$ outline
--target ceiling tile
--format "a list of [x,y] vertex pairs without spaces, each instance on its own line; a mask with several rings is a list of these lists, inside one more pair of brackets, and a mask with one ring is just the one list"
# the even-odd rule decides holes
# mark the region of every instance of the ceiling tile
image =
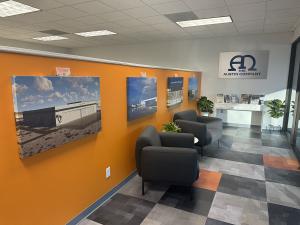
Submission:
[[122,0],[98,0],[105,4],[115,9],[121,10],[126,9],[134,8],[142,6],[145,6],[145,2],[144,4],[141,0],[126,0],[128,1]]
[[81,24],[82,23],[90,25],[98,24],[102,24],[106,22],[106,20],[102,19],[104,18],[98,15],[88,15],[90,16],[85,16],[78,18],[77,17],[75,21],[74,19],[74,23],[76,23],[78,20]]
[[179,1],[177,0],[141,0],[148,5],[158,4],[174,1]]
[[289,24],[265,24],[264,28],[264,32],[266,33],[281,32],[286,32],[293,31],[293,26],[292,26]]
[[300,16],[300,8],[291,8],[289,9],[273,10],[266,11],[268,12],[266,14],[268,18],[268,16],[275,17],[287,17],[296,16]]
[[50,0],[17,0],[17,1],[27,5],[29,5],[36,8],[44,10],[48,9],[57,8],[63,6],[63,4],[58,2],[54,0],[48,1]]
[[153,16],[159,15],[160,14],[148,6],[141,6],[143,7],[139,7],[125,10],[123,12],[135,18],[141,18]]
[[173,2],[168,2],[164,3],[151,5],[151,7],[158,11],[159,13],[164,14],[168,14],[182,12],[190,11],[190,10],[183,2],[179,1],[171,1]]
[[300,1],[298,0],[271,0],[273,1],[268,1],[267,4],[267,10],[273,10],[284,9],[288,9],[300,7]]
[[36,12],[27,14],[12,16],[14,17],[9,17],[9,20],[14,21],[19,21],[25,23],[29,23],[31,24],[45,22],[56,21],[62,19],[63,19],[63,17],[50,13],[46,11],[40,11]]
[[256,20],[242,21],[236,21],[234,22],[235,26],[239,29],[243,29],[244,27],[248,27],[263,26],[265,21],[264,19],[258,19],[260,20]]
[[184,31],[183,28],[182,28],[177,25],[173,23],[168,24],[166,23],[162,24],[151,25],[154,27],[154,28],[159,30],[168,32],[171,31]]
[[87,14],[87,13],[74,8],[70,6],[66,6],[58,8],[49,10],[48,12],[61,16],[65,18],[76,18],[84,16],[88,15]]
[[207,9],[219,7],[226,7],[226,5],[225,0],[182,0],[190,9],[194,10],[203,9]]
[[225,0],[226,4],[229,5],[233,5],[248,4],[255,3],[264,2],[268,0]]
[[[265,17],[265,11],[266,3],[264,2],[260,3],[258,3],[242,5],[235,5],[229,6],[229,10],[231,15],[233,19],[233,21],[237,20],[239,21],[243,21],[259,19],[264,19]],[[247,10],[244,9],[246,8]]]
[[230,14],[227,8],[225,7],[219,7],[217,8],[201,10],[197,10],[193,12],[200,18],[206,18],[215,17],[226,16],[230,15]]
[[289,24],[294,25],[297,21],[299,17],[295,16],[289,17],[281,17],[271,16],[267,16],[265,20],[265,24]]
[[114,11],[116,12],[105,13],[100,15],[98,15],[106,21],[111,22],[122,20],[125,20],[132,19],[132,17],[124,13],[119,11]]
[[[56,1],[62,4],[67,5],[73,5],[79,3],[91,1],[92,0],[55,0]],[[52,0],[50,0],[52,1],[54,1]]]
[[123,20],[115,21],[115,23],[120,25],[123,26],[127,27],[136,26],[140,26],[145,25],[144,23],[136,19],[130,19],[126,20]]
[[170,20],[165,17],[166,16],[158,15],[160,16],[155,16],[151,17],[139,18],[141,19],[138,19],[146,24],[152,25],[157,24],[166,23],[170,23]]
[[97,14],[110,12],[114,11],[114,9],[98,1],[89,1],[91,2],[86,2],[78,4],[72,5],[75,8],[85,12],[89,14]]
[[206,30],[202,31],[196,32],[191,33],[192,37],[195,38],[204,38],[213,37],[214,35],[211,31],[207,31]]

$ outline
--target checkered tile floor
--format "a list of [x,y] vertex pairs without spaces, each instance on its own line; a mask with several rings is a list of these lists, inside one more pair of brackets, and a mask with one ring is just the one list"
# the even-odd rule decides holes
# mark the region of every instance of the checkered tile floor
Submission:
[[221,148],[214,144],[207,147],[205,157],[200,158],[200,176],[193,186],[192,199],[190,189],[176,186],[167,186],[159,184],[146,183],[146,194],[141,196],[141,179],[137,176],[127,183],[119,192],[80,223],[80,225],[115,225],[120,224],[133,225],[137,224],[148,225],[222,225],[230,224],[243,225],[300,225],[300,175],[299,164],[292,150],[288,148],[286,137],[278,134],[261,134],[259,130],[253,129],[226,127],[224,131]]

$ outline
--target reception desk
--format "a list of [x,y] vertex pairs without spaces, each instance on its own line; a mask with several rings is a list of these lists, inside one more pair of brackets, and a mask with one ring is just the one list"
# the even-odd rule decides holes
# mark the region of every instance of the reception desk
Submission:
[[253,104],[230,103],[229,103],[216,103],[215,106],[215,116],[222,119],[224,123],[230,125],[246,127],[255,126],[261,126],[262,124],[263,105]]

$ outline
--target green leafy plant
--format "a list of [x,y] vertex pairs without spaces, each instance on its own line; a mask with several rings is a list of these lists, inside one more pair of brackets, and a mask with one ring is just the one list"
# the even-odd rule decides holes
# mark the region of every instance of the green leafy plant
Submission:
[[275,99],[273,100],[267,101],[267,103],[266,104],[269,109],[268,110],[269,115],[273,118],[279,118],[283,116],[284,115],[285,107],[285,102],[280,100],[281,99]]
[[177,124],[173,122],[168,122],[170,123],[163,124],[163,131],[168,132],[174,132],[179,133],[181,130],[180,126],[179,128]]
[[206,96],[203,96],[199,98],[197,102],[197,106],[200,111],[203,112],[213,113],[214,103],[207,98]]

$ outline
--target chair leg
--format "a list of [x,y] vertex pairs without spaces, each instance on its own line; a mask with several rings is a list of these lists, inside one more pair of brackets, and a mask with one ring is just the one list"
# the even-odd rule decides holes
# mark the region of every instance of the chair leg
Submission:
[[203,147],[201,147],[201,156],[204,156]]
[[144,180],[142,178],[142,195],[146,194],[145,193],[144,188]]

